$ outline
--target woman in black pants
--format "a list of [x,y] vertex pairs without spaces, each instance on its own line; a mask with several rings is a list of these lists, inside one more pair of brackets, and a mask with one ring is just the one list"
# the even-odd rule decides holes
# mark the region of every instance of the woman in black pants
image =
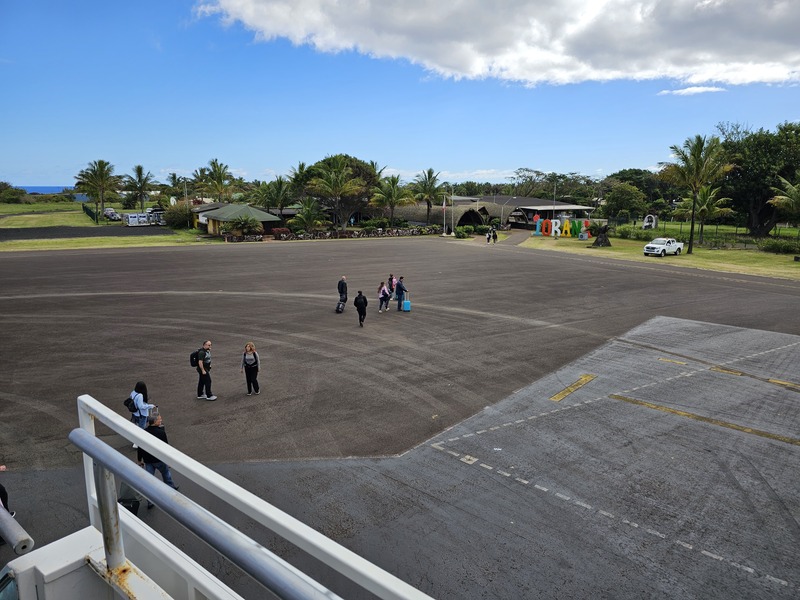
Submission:
[[256,394],[261,394],[257,379],[260,366],[260,362],[258,354],[253,343],[248,341],[245,346],[242,360],[241,371],[245,373],[247,386],[247,395],[250,396],[254,390]]

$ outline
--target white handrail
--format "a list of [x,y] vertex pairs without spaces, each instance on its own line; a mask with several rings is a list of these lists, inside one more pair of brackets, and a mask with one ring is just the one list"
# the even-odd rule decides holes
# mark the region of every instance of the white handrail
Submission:
[[[114,431],[170,465],[172,469],[288,541],[383,600],[433,600],[425,594],[284,512],[138,427],[87,394],[78,398],[79,421],[81,428],[94,435],[94,422],[99,421]],[[94,499],[94,476],[91,459],[85,457],[84,463],[88,498]],[[95,514],[90,505],[90,513],[94,520]]]

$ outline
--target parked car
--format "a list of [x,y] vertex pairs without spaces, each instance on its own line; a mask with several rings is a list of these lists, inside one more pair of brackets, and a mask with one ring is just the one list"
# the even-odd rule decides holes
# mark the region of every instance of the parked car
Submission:
[[103,215],[106,219],[114,221],[119,221],[123,218],[112,208],[105,208]]
[[684,245],[682,242],[678,242],[673,238],[657,238],[644,246],[644,256],[654,255],[663,257],[669,254],[680,255],[683,249]]

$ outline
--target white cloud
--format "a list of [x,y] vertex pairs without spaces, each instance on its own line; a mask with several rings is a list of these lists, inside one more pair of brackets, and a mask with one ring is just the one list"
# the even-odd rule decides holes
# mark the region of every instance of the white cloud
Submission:
[[406,59],[442,76],[457,78],[493,78],[533,85],[540,83],[573,83],[588,81],[675,79],[690,85],[711,84],[785,83],[800,81],[800,51],[797,44],[796,26],[800,21],[800,3],[796,0],[558,0],[506,0],[502,2],[471,0],[200,0],[195,9],[200,16],[219,16],[225,24],[241,23],[263,41],[285,38],[298,45],[309,45],[324,53],[352,50],[374,57]]
[[684,96],[701,94],[706,93],[724,92],[728,90],[724,89],[726,88],[705,86],[694,86],[686,88],[673,90],[664,90],[658,93],[658,95],[673,95]]

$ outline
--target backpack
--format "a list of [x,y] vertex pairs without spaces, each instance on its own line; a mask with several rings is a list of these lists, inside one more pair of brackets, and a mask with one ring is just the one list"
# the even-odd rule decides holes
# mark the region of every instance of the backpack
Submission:
[[132,397],[128,396],[124,401],[124,406],[132,413],[138,412],[138,408],[136,406],[135,402]]
[[197,349],[197,350],[191,353],[189,358],[189,362],[192,367],[198,367],[199,359],[199,355],[200,349]]

